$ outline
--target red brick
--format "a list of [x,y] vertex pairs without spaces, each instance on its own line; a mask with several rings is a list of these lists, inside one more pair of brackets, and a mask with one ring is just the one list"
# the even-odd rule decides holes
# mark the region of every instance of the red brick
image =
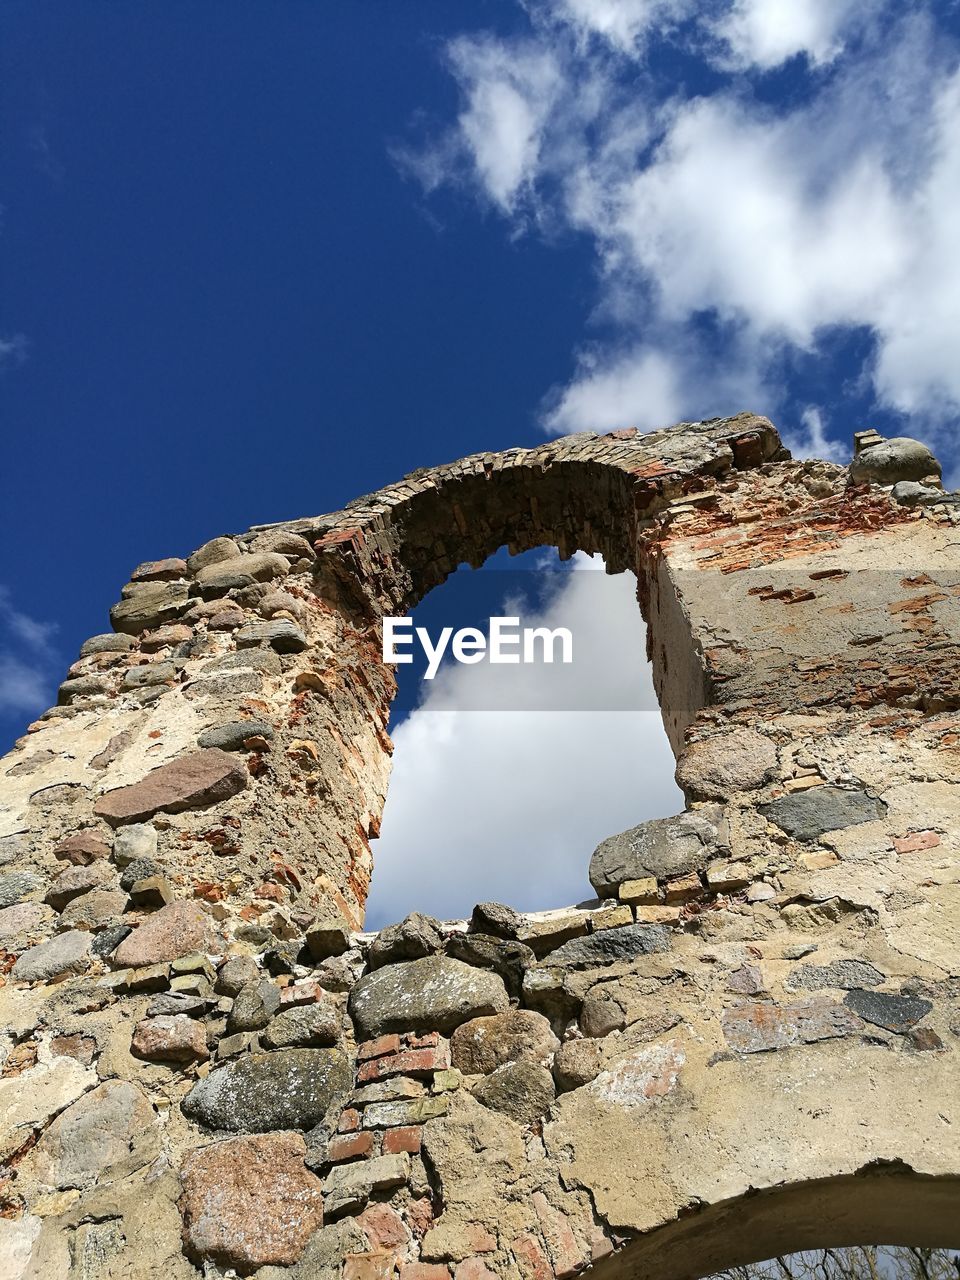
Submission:
[[450,1054],[448,1044],[437,1047],[411,1049],[365,1062],[359,1069],[357,1077],[358,1083],[366,1083],[399,1074],[416,1075],[447,1069],[450,1065]]
[[477,1254],[495,1251],[497,1247],[497,1238],[480,1223],[472,1223],[467,1225],[464,1231],[464,1236],[471,1249]]
[[902,837],[895,837],[893,841],[894,847],[898,854],[912,853],[935,847],[941,843],[940,837],[935,831],[914,832]]
[[397,1053],[400,1049],[400,1035],[393,1034],[385,1035],[359,1045],[357,1051],[357,1058],[362,1061],[388,1054]]
[[355,1131],[359,1129],[361,1125],[361,1116],[359,1111],[354,1108],[346,1108],[341,1114],[338,1125],[338,1131],[342,1133],[347,1133]]
[[372,1249],[383,1250],[405,1245],[409,1239],[409,1233],[400,1215],[387,1204],[370,1204],[357,1218],[358,1224],[366,1235]]
[[397,1128],[386,1130],[384,1134],[383,1147],[384,1154],[394,1154],[404,1152],[415,1154],[419,1153],[421,1146],[422,1126],[405,1126]]
[[303,981],[291,983],[282,990],[280,1000],[281,1008],[286,1008],[321,1002],[325,997],[324,990],[316,980],[308,979]]
[[366,1253],[346,1254],[342,1274],[344,1280],[392,1280],[395,1267],[395,1256],[388,1252],[372,1252]]
[[404,1040],[407,1047],[415,1049],[437,1047],[440,1042],[440,1035],[437,1031],[432,1031],[420,1034],[414,1033],[405,1033]]
[[408,1220],[415,1234],[422,1238],[433,1224],[434,1218],[433,1207],[429,1197],[424,1197],[418,1200],[411,1201],[406,1210]]
[[522,1276],[527,1280],[554,1280],[553,1270],[537,1238],[530,1233],[523,1233],[514,1240],[511,1247]]
[[400,1280],[449,1280],[449,1267],[445,1264],[416,1262],[400,1266]]
[[334,1137],[330,1140],[327,1150],[327,1158],[332,1162],[344,1161],[371,1155],[373,1151],[373,1135],[368,1132],[353,1134],[346,1134]]

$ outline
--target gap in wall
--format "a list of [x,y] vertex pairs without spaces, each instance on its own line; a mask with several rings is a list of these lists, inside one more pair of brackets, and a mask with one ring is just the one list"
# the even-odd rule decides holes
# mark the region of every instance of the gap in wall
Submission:
[[563,566],[554,548],[541,548],[510,559],[503,548],[477,570],[462,566],[418,605],[411,617],[434,637],[442,625],[486,628],[490,614],[517,613],[523,625],[567,626],[575,637],[572,666],[466,667],[447,661],[431,684],[421,680],[424,663],[397,667],[399,689],[390,726],[396,749],[380,838],[373,842],[374,869],[365,927],[376,930],[416,909],[445,919],[468,917],[476,901],[498,900],[524,911],[564,906],[593,896],[587,875],[590,854],[601,839],[651,818],[667,816],[683,809],[683,796],[673,781],[674,759],[661,721],[645,651],[645,628],[635,597],[633,574],[605,575],[600,558],[579,555]]

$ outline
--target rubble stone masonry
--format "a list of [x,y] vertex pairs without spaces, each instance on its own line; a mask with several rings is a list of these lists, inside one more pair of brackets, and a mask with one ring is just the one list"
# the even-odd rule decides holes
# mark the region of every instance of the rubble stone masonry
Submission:
[[[851,467],[791,459],[768,420],[748,414],[651,432],[587,433],[420,471],[337,512],[216,538],[189,556],[140,564],[110,613],[113,630],[86,641],[51,707],[0,765],[0,1280],[182,1280],[240,1275],[267,1280],[552,1280],[590,1269],[599,1279],[678,1280],[798,1248],[862,1242],[956,1245],[960,1208],[960,498],[942,490],[938,463],[920,443],[862,435]],[[496,903],[479,903],[470,921],[442,922],[417,913],[373,936],[361,927],[391,762],[387,720],[395,679],[380,657],[380,618],[408,610],[464,561],[477,565],[502,545],[602,553],[610,572],[632,571],[686,811],[612,835],[588,856],[596,901],[524,915]]]

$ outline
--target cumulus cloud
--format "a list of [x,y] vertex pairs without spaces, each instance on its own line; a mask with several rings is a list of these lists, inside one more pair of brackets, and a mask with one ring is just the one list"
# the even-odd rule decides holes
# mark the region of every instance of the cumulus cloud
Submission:
[[9,368],[19,366],[26,360],[28,345],[25,335],[19,333],[4,337],[0,336],[0,373]]
[[[501,676],[521,673],[523,706],[556,706],[556,687],[549,667],[488,668],[451,666],[427,693],[419,707],[395,729],[393,773],[380,837],[374,844],[375,871],[368,911],[368,927],[379,927],[417,908],[450,919],[468,914],[477,900],[503,900],[522,910],[565,905],[593,895],[587,877],[588,858],[599,840],[646,819],[679,811],[684,801],[673,780],[674,762],[660,717],[644,653],[644,630],[636,601],[634,576],[575,571],[543,610],[526,616],[526,625],[569,625],[575,638],[590,645],[590,661],[576,668],[581,710],[477,710],[485,683],[496,682],[495,704],[502,707]],[[625,711],[590,709],[617,705],[618,693]]]
[[[707,7],[643,0],[546,0],[526,5],[531,25],[523,37],[461,36],[452,45],[450,65],[464,95],[464,109],[433,156],[433,183],[466,181],[502,211],[513,232],[559,224],[586,234],[594,246],[598,288],[594,321],[605,336],[581,344],[570,377],[545,398],[542,417],[547,431],[661,423],[739,408],[780,409],[779,372],[792,352],[819,358],[854,328],[871,333],[873,355],[861,371],[878,404],[916,419],[917,430],[931,432],[960,412],[960,310],[958,306],[960,159],[958,45],[923,4],[896,15],[881,1],[718,0]],[[695,94],[657,74],[656,40],[670,42],[709,71],[708,89]],[[762,74],[801,52],[806,57],[804,91],[774,102],[757,88]],[[730,405],[732,392],[764,396]]]
[[56,682],[57,656],[53,644],[56,625],[36,620],[14,607],[8,588],[0,587],[0,714],[21,715],[38,711],[49,705]]

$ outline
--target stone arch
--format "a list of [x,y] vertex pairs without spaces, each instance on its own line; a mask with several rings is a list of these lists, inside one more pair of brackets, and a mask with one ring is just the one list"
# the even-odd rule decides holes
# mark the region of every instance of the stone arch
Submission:
[[[790,460],[767,420],[744,415],[649,434],[584,435],[423,471],[335,512],[211,541],[192,555],[139,565],[111,614],[115,631],[87,641],[52,707],[0,765],[0,929],[11,960],[0,1007],[13,1041],[0,1083],[0,1157],[17,1174],[0,1244],[28,1276],[194,1278],[201,1262],[290,1280],[549,1280],[583,1271],[684,1277],[736,1259],[737,1223],[750,1224],[753,1254],[812,1242],[824,1203],[847,1236],[942,1243],[941,1224],[956,1219],[959,1156],[960,896],[960,575],[956,497],[922,484],[937,464],[913,445],[906,491],[864,451],[854,469]],[[610,568],[633,567],[687,810],[609,837],[591,857],[597,903],[525,915],[482,903],[468,922],[409,919],[370,937],[359,931],[391,752],[386,726],[393,680],[378,651],[378,617],[408,607],[461,561],[482,559],[504,541],[602,551]]]

